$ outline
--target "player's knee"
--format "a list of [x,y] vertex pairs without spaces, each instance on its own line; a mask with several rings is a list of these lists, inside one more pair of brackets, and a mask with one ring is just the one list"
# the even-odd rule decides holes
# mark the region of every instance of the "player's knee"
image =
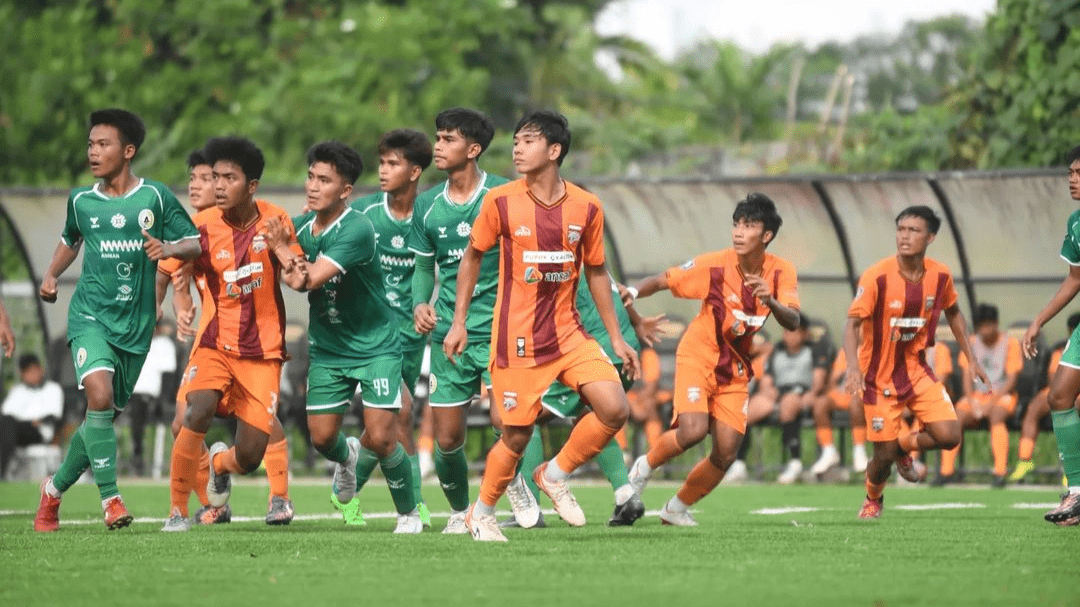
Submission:
[[236,459],[237,463],[242,469],[244,473],[252,472],[258,468],[263,459],[265,452],[265,448],[261,451],[254,449],[242,449],[238,448],[236,451]]
[[940,448],[946,450],[953,449],[960,445],[962,438],[962,431],[959,425],[954,428],[950,427],[937,433],[935,440]]
[[508,448],[512,451],[519,454],[524,452],[535,429],[531,427],[507,426],[504,429],[501,439]]
[[1051,410],[1058,411],[1067,409],[1073,405],[1076,398],[1074,395],[1067,394],[1060,390],[1051,389],[1048,395],[1048,403]]
[[337,436],[336,432],[329,432],[320,428],[311,427],[309,431],[312,444],[319,452],[324,452],[332,447],[336,444]]
[[87,409],[95,411],[107,411],[113,407],[114,395],[112,388],[101,388],[87,393]]
[[184,426],[197,431],[205,431],[209,426],[212,421],[213,415],[213,409],[205,406],[199,406],[195,404],[189,404],[184,416]]
[[721,452],[714,450],[710,454],[709,458],[711,463],[721,471],[726,472],[736,458],[736,451],[726,452]]
[[443,453],[455,450],[463,445],[465,436],[464,429],[439,429],[436,438],[436,444]]
[[363,442],[365,448],[382,458],[389,456],[392,453],[397,442],[395,433],[387,428],[374,432],[366,429]]
[[681,416],[686,419],[680,418],[677,433],[678,443],[685,448],[696,444],[703,440],[708,433],[708,418],[700,419],[696,416]]

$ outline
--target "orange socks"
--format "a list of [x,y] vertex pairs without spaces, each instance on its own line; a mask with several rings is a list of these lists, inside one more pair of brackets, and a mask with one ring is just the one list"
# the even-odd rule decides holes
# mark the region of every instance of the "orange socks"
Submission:
[[1025,437],[1021,437],[1019,442],[1018,457],[1021,460],[1032,460],[1035,443],[1033,439]]
[[943,476],[949,476],[955,473],[955,462],[959,452],[960,447],[959,445],[952,449],[941,451],[940,474]]
[[555,461],[559,468],[567,474],[571,473],[583,464],[597,455],[617,433],[620,429],[608,427],[599,420],[595,413],[589,413],[580,420],[573,429],[566,443],[556,456]]
[[663,431],[662,423],[658,420],[650,420],[645,422],[644,427],[648,446],[651,448],[657,444],[657,442]]
[[201,446],[201,453],[199,459],[199,467],[196,476],[196,482],[194,490],[198,500],[202,506],[209,506],[209,501],[207,493],[207,488],[209,481],[209,471],[210,461],[209,450],[204,441]]
[[865,483],[867,498],[876,500],[882,498],[885,483],[872,483],[867,476]]
[[488,506],[494,507],[515,475],[517,464],[522,456],[514,452],[500,439],[489,451],[486,461],[486,465],[479,493],[479,501]]
[[[205,434],[194,432],[183,426],[175,439],[171,459],[170,480],[171,508],[176,509],[184,516],[188,516],[188,500],[193,487],[197,482],[199,464],[201,451],[206,449],[205,444]],[[202,489],[205,493],[205,482]]]
[[825,427],[817,427],[815,432],[816,434],[818,444],[823,447],[833,444],[833,431],[831,427],[827,426]]
[[1009,448],[1009,440],[1008,431],[1004,423],[991,423],[990,428],[991,450],[993,459],[994,475],[998,476],[1002,476],[1006,473]]
[[676,437],[676,430],[673,429],[663,433],[651,447],[646,456],[648,465],[654,469],[666,463],[675,457],[681,454],[684,450],[678,443]]
[[677,498],[683,503],[689,506],[697,502],[714,489],[720,483],[725,473],[715,466],[707,456],[695,465],[677,494]]
[[233,446],[227,450],[219,454],[211,460],[211,464],[217,474],[230,473],[244,474],[246,472],[239,464],[236,455],[236,448]]
[[432,436],[424,435],[420,435],[416,441],[417,451],[421,452],[432,453],[434,452],[434,440]]
[[615,439],[620,448],[625,451],[627,448],[628,443],[625,429],[625,425],[624,427],[619,429],[615,435]]
[[289,457],[287,440],[282,440],[269,444],[266,449],[263,462],[265,467],[270,487],[270,495],[288,498],[289,478]]
[[867,431],[865,425],[856,425],[850,429],[854,445],[862,445],[866,443],[867,435]]

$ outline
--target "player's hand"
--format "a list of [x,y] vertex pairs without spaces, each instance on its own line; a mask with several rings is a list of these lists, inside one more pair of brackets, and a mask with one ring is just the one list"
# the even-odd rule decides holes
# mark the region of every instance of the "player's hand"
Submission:
[[865,378],[859,369],[849,367],[845,373],[844,383],[843,388],[846,393],[853,395],[860,395],[865,389]]
[[637,353],[622,339],[612,340],[612,347],[615,353],[623,362],[623,374],[627,379],[634,380],[640,378],[640,362]]
[[628,307],[632,305],[635,299],[631,293],[624,284],[616,283],[619,295],[623,306]]
[[145,229],[141,230],[144,240],[143,247],[149,259],[155,261],[159,261],[170,256],[166,252],[166,248],[163,242],[149,234]]
[[981,382],[981,392],[986,393],[990,393],[992,389],[991,387],[991,383],[986,373],[980,364],[976,361],[972,367],[972,372],[975,378]]
[[744,284],[750,288],[754,297],[758,299],[764,304],[772,297],[772,290],[762,277],[754,275],[747,275],[744,279]]
[[4,321],[0,321],[0,348],[1,346],[5,357],[11,357],[14,351],[15,345],[15,340],[13,332],[8,322]]
[[663,322],[666,320],[666,314],[661,314],[653,317],[642,317],[638,325],[634,327],[635,332],[639,340],[644,346],[653,347],[660,342],[662,337],[666,334],[662,327]]
[[39,295],[42,300],[48,303],[54,303],[57,298],[57,278],[50,276],[45,276],[39,290]]
[[456,365],[456,357],[462,354],[468,343],[468,337],[467,332],[463,324],[454,323],[450,328],[443,343],[443,351],[447,358],[452,364]]
[[437,321],[437,316],[433,307],[429,304],[420,304],[415,307],[413,314],[414,322],[414,328],[419,335],[428,334],[435,328]]
[[1041,328],[1036,320],[1031,323],[1021,339],[1021,347],[1025,358],[1030,359],[1034,358],[1038,353],[1036,345],[1039,333]]
[[271,217],[264,222],[265,227],[264,236],[267,240],[268,246],[272,249],[282,246],[287,246],[288,242],[288,233],[279,217]]
[[176,310],[177,321],[176,330],[176,334],[179,341],[186,343],[194,339],[196,332],[194,325],[196,314],[196,308],[193,306],[184,310]]

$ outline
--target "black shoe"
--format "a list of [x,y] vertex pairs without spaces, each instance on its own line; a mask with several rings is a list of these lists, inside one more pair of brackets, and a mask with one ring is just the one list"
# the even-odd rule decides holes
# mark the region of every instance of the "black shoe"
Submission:
[[993,488],[1005,488],[1006,484],[1006,477],[1003,475],[993,475],[990,486]]
[[930,484],[930,486],[939,487],[943,486],[947,484],[952,484],[958,482],[959,478],[957,472],[949,475],[943,475],[939,474],[935,478]]
[[635,494],[621,505],[616,506],[612,515],[608,522],[608,526],[632,526],[634,522],[643,516],[645,512],[645,508],[640,498]]

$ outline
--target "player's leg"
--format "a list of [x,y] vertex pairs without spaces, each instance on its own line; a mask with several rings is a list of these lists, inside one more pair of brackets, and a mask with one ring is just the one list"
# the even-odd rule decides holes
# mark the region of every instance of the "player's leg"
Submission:
[[1009,436],[1006,424],[1015,409],[1016,403],[1015,395],[1004,395],[989,411],[988,416],[989,429],[993,462],[993,472],[992,487],[1003,488],[1006,481],[1005,476],[1007,469],[1009,450]]
[[422,496],[420,460],[414,435],[415,420],[414,393],[419,379],[424,353],[424,340],[419,340],[411,344],[403,340],[403,347],[401,376],[403,384],[401,391],[401,408],[398,419],[398,435],[399,441],[405,449],[412,471],[413,492],[417,501],[417,507],[424,527],[431,527],[430,513]]
[[877,402],[863,405],[866,417],[868,439],[873,445],[873,454],[867,465],[865,477],[866,498],[858,515],[862,519],[880,518],[883,507],[883,492],[892,467],[903,451],[898,441],[903,406],[893,399],[877,394]]
[[956,461],[958,457],[963,435],[963,429],[974,427],[979,423],[975,416],[972,404],[969,398],[964,397],[957,402],[955,408],[957,418],[961,429],[960,440],[954,446],[941,449],[939,475],[934,484],[939,485],[955,481],[958,477],[956,469]]
[[435,471],[452,513],[443,533],[466,533],[465,513],[469,505],[468,478],[468,463],[465,452],[466,420],[467,410],[479,388],[479,371],[472,368],[467,357],[471,350],[480,346],[476,344],[470,345],[458,360],[458,365],[451,363],[446,357],[440,344],[431,344],[431,357],[429,406],[432,411],[435,444],[434,457]]
[[812,397],[812,412],[815,425],[815,432],[820,451],[819,457],[811,467],[810,472],[815,475],[822,475],[831,468],[841,463],[839,452],[834,441],[831,413],[840,407],[847,408],[847,400],[842,392],[833,391],[837,394],[829,393]]
[[787,458],[784,468],[778,477],[777,482],[784,484],[791,484],[797,481],[803,470],[803,464],[801,458],[801,424],[800,419],[804,401],[803,392],[796,390],[788,390],[779,399],[779,419],[782,435],[782,452],[786,452]]
[[728,469],[735,460],[744,433],[728,424],[735,423],[745,429],[740,413],[735,407],[742,408],[738,403],[745,402],[745,395],[735,394],[726,394],[719,397],[720,402],[727,399],[728,403],[717,402],[717,407],[725,407],[729,412],[721,419],[710,416],[710,432],[712,439],[712,448],[708,456],[699,461],[691,471],[676,495],[669,499],[661,511],[659,517],[664,524],[680,526],[696,526],[697,523],[689,512],[689,508],[711,492],[720,483]]
[[1080,347],[1079,328],[1070,338],[1050,385],[1049,401],[1055,436],[1069,491],[1063,498],[1059,506],[1046,513],[1046,520],[1060,524],[1070,523],[1074,521],[1080,522],[1080,418],[1074,405],[1080,392]]
[[1045,388],[1032,398],[1028,405],[1023,418],[1019,443],[1017,465],[1008,480],[1012,482],[1018,482],[1024,478],[1033,470],[1034,466],[1032,461],[1035,443],[1038,436],[1039,428],[1042,419],[1050,413],[1048,397],[1049,389]]
[[424,406],[419,416],[420,417],[417,441],[417,453],[419,464],[421,478],[425,478],[435,472],[434,461],[434,427],[433,412],[431,406]]
[[864,407],[860,397],[848,395],[847,403],[853,444],[852,463],[852,470],[856,473],[864,473],[869,460],[866,454],[865,445],[867,441],[867,422]]
[[291,505],[287,509],[284,504],[292,504],[289,495],[289,446],[280,420],[276,414],[271,420],[271,426],[268,442],[263,460],[269,486],[269,503],[267,519],[267,524],[284,524],[282,518],[286,513],[292,511]]
[[412,466],[404,449],[398,439],[399,412],[401,407],[401,358],[396,356],[376,359],[365,366],[360,377],[364,414],[364,431],[360,438],[362,454],[372,454],[376,456],[398,513],[398,523],[394,533],[420,533],[423,527],[417,507],[417,499],[413,489]]
[[226,494],[209,495],[210,465],[205,439],[224,394],[232,390],[233,384],[223,356],[212,349],[197,348],[192,352],[185,378],[186,395],[183,399],[184,406],[177,405],[183,416],[172,450],[170,470],[171,506],[170,519],[178,513],[182,516],[186,514],[188,499],[196,484],[205,478],[208,504],[212,508],[225,508],[228,498],[228,487],[223,485],[219,488]]

